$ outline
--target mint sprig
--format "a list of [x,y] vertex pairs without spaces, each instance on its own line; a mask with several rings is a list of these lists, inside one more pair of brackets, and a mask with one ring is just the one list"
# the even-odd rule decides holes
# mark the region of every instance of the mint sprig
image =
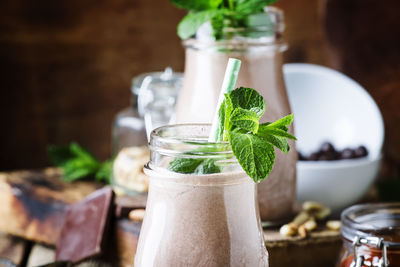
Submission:
[[210,21],[213,29],[213,35],[218,40],[224,38],[224,28],[239,28],[254,27],[262,25],[270,24],[271,22],[267,14],[263,13],[263,8],[268,5],[275,3],[278,0],[170,0],[176,7],[188,10],[189,12],[178,25],[178,34],[181,39],[187,39],[194,35],[203,23]]
[[50,159],[54,165],[61,168],[63,172],[63,180],[67,182],[72,182],[81,179],[89,177],[95,178],[95,180],[110,183],[110,180],[112,169],[113,160],[108,160],[103,162],[99,162],[92,154],[78,144],[73,141],[71,144],[63,146],[56,146],[52,145],[48,146],[48,152]]
[[[297,140],[296,138],[288,132],[288,127],[293,121],[293,113],[274,122],[262,123],[260,125],[259,121],[266,109],[266,105],[264,99],[255,89],[240,87],[226,94],[224,100],[218,110],[218,126],[217,142],[224,142],[228,141],[238,162],[245,172],[256,182],[263,180],[268,176],[273,167],[275,159],[275,152],[274,147],[276,147],[286,154],[290,149],[287,139]],[[169,170],[182,173],[194,173],[203,174],[220,172],[220,168],[216,164],[217,159],[206,159],[176,158],[169,164]],[[202,169],[202,172],[197,172],[199,165]]]

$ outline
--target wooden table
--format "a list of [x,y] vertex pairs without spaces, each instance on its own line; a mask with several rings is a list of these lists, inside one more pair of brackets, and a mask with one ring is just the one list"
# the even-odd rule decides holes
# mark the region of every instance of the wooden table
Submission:
[[[60,171],[54,167],[42,170],[34,171],[19,171],[7,173],[0,173],[0,232],[0,258],[6,258],[21,266],[39,266],[54,261],[55,253],[54,247],[57,241],[65,214],[65,210],[70,204],[80,200],[90,193],[101,187],[101,184],[90,182],[65,183],[61,180]],[[334,266],[341,247],[341,241],[339,233],[322,229],[312,233],[308,239],[282,237],[276,229],[268,229],[264,231],[267,248],[270,254],[270,267],[300,267],[305,266],[309,267]],[[141,223],[130,221],[123,212],[121,217],[114,216],[107,242],[107,248],[101,258],[103,262],[108,262],[107,266],[128,267],[133,266],[133,259],[137,244]],[[117,206],[138,207],[145,205],[143,200],[120,198],[116,198]]]

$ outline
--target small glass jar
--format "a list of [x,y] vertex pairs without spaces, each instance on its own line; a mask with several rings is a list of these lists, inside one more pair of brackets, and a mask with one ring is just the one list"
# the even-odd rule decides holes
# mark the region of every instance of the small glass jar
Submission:
[[[209,267],[230,266],[251,267],[268,266],[268,256],[265,246],[258,210],[256,184],[244,172],[234,158],[228,143],[207,143],[210,125],[195,124],[163,126],[152,132],[150,144],[151,154],[151,160],[145,167],[145,173],[149,176],[150,182],[145,215],[140,234],[134,267],[146,267],[205,266]],[[215,159],[215,164],[220,168],[221,172],[212,174],[188,174],[176,173],[168,170],[169,163],[176,158],[188,158],[192,160]]]
[[[241,67],[236,85],[238,87],[242,86],[256,89],[266,100],[266,111],[261,119],[261,122],[274,121],[291,113],[283,76],[283,52],[288,48],[283,38],[283,34],[285,26],[283,12],[277,8],[267,7],[265,11],[267,21],[262,20],[258,26],[247,28],[226,28],[222,39],[217,41],[203,36],[200,29],[195,38],[184,41],[184,45],[186,49],[185,58],[185,75],[182,89],[177,102],[176,123],[211,123],[214,115],[227,63],[230,57],[242,60]],[[296,192],[296,167],[297,155],[294,142],[290,141],[291,150],[288,155],[277,152],[275,166],[268,179],[258,184],[258,192],[261,217],[263,221],[281,221],[292,215]],[[289,131],[293,131],[292,125]]]
[[370,204],[356,205],[349,208],[344,211],[341,216],[342,224],[343,249],[340,259],[339,267],[362,267],[366,266],[387,267],[400,267],[400,203],[388,203],[386,204]]
[[167,67],[164,72],[157,72],[145,73],[132,79],[132,97],[131,106],[118,113],[114,121],[112,132],[113,155],[115,156],[114,167],[112,181],[115,191],[119,194],[137,195],[139,193],[146,193],[148,190],[148,179],[142,170],[144,164],[148,162],[150,154],[147,145],[148,141],[147,134],[157,127],[168,124],[173,116],[177,95],[180,89],[183,76],[181,73],[174,73],[170,67]]

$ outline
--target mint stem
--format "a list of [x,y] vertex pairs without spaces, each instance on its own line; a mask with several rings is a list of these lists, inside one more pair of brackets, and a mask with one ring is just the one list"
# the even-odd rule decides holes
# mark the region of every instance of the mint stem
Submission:
[[222,85],[214,116],[208,141],[211,142],[216,142],[218,139],[218,132],[219,128],[218,117],[218,112],[221,105],[224,99],[226,94],[234,90],[235,85],[237,80],[241,64],[241,60],[233,58],[229,58]]

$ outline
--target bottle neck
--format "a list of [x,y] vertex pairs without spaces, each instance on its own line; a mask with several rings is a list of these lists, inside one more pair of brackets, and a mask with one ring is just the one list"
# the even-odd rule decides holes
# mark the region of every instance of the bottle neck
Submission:
[[212,27],[212,23],[206,23],[201,26],[197,32],[195,38],[185,41],[184,44],[187,48],[202,49],[209,49],[222,52],[243,51],[251,49],[263,49],[286,50],[286,45],[283,39],[283,33],[285,28],[283,11],[275,7],[265,7],[263,12],[248,15],[238,21],[235,17],[229,18],[229,16],[225,18],[224,26],[221,28]]
[[152,132],[150,139],[151,160],[145,169],[149,176],[172,182],[178,182],[183,181],[197,185],[217,185],[234,184],[246,182],[251,182],[251,180],[244,172],[235,158],[228,142],[214,143],[208,142],[209,133],[211,128],[210,124],[182,124],[180,125],[171,125],[158,128]]

